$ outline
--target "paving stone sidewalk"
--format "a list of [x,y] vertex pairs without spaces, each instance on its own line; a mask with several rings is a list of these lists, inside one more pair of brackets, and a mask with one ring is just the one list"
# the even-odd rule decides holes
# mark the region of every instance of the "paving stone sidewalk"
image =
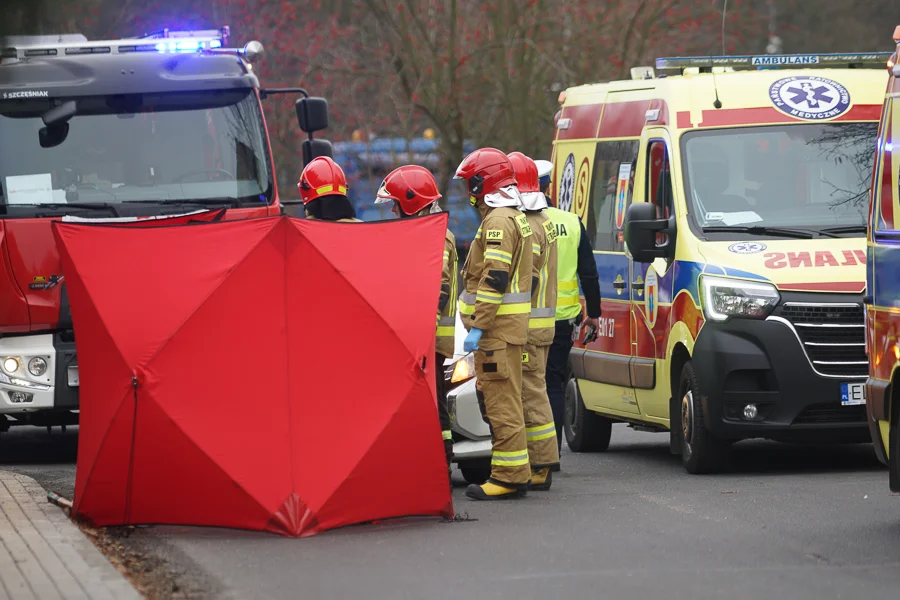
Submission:
[[82,599],[87,600],[140,600],[140,595],[66,515],[61,509],[47,502],[46,492],[36,481],[26,476],[0,470],[0,600]]

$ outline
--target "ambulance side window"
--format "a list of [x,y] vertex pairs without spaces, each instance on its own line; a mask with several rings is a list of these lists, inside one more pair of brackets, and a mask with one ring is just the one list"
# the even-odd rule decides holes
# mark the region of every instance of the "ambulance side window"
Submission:
[[[647,175],[648,179],[646,188],[648,195],[646,200],[653,203],[656,207],[657,218],[668,218],[674,214],[673,187],[672,189],[670,162],[665,142],[658,140],[650,141],[648,156]],[[667,241],[667,234],[657,234],[657,244],[662,245]]]
[[624,215],[632,200],[634,164],[640,146],[637,140],[624,140],[626,141],[602,142],[597,144],[593,169],[590,205],[588,209],[586,230],[591,239],[594,251],[624,252]]

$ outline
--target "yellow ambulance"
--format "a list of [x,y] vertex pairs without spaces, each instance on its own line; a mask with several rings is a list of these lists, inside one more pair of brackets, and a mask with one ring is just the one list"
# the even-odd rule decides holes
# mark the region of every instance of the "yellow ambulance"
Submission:
[[764,438],[786,441],[864,442],[869,439],[865,410],[864,306],[867,198],[889,53],[660,58],[655,67],[632,68],[632,79],[570,88],[561,93],[553,151],[552,199],[557,207],[576,213],[584,223],[594,249],[603,300],[599,338],[585,347],[577,343],[571,354],[564,427],[568,445],[574,451],[602,451],[608,447],[613,422],[625,422],[640,430],[669,431],[671,448],[690,473],[711,472],[723,466],[730,444],[743,439]]

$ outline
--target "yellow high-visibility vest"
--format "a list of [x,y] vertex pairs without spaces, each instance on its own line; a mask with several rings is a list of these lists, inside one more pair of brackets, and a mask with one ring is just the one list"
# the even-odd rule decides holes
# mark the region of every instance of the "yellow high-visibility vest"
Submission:
[[577,275],[578,257],[578,248],[580,243],[581,223],[579,217],[573,213],[550,207],[544,211],[553,222],[556,228],[557,234],[558,269],[557,274],[558,285],[556,313],[556,320],[565,320],[577,317],[582,313]]

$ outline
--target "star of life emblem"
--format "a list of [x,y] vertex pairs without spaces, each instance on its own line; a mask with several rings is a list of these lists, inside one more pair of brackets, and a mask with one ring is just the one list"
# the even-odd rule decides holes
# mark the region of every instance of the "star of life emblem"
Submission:
[[560,182],[559,194],[558,199],[559,209],[567,212],[571,210],[574,192],[575,178],[575,160],[573,154],[569,154],[566,160]]
[[823,120],[835,118],[848,110],[850,106],[850,96],[848,90],[841,84],[833,80],[815,76],[793,76],[780,79],[771,85],[769,92],[769,96],[776,108],[788,115],[799,119],[810,120]]
[[731,244],[728,248],[729,252],[740,254],[755,254],[764,251],[767,247],[765,244],[757,242],[738,242],[740,243]]

